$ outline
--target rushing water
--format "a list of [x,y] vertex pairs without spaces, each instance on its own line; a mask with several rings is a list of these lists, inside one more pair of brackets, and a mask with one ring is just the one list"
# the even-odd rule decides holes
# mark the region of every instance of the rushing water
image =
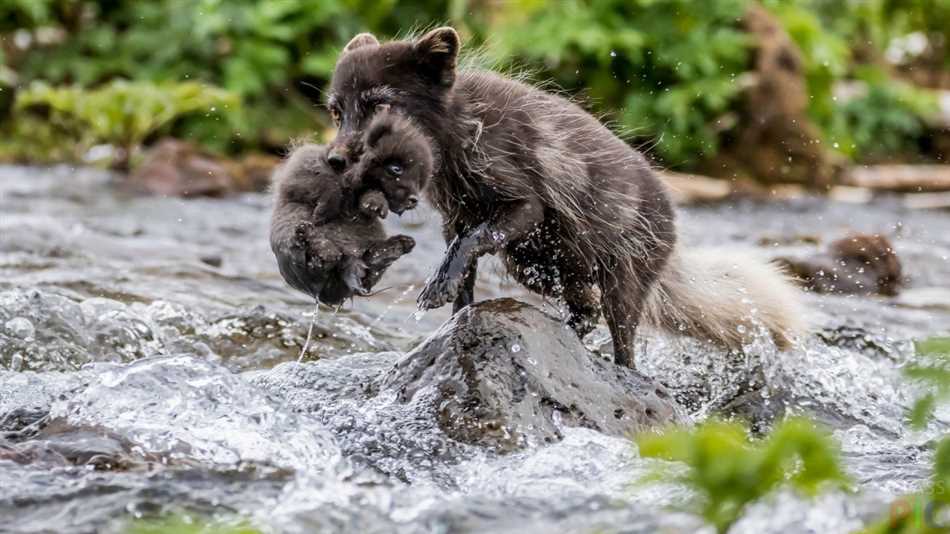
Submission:
[[[120,531],[129,517],[177,509],[244,516],[263,528],[285,532],[615,532],[694,532],[702,523],[682,510],[690,491],[675,484],[643,486],[635,482],[654,467],[628,441],[584,429],[564,429],[564,440],[503,456],[449,440],[420,408],[429,395],[401,404],[387,391],[367,401],[360,390],[447,318],[446,309],[416,315],[413,297],[443,251],[437,216],[424,209],[387,222],[390,230],[415,236],[418,248],[394,266],[380,284],[381,294],[317,313],[311,343],[302,363],[297,363],[314,304],[283,285],[266,241],[270,202],[265,194],[218,200],[126,197],[115,192],[106,174],[89,170],[0,167],[0,531],[35,532]],[[950,332],[950,215],[905,209],[898,197],[854,205],[805,197],[788,201],[687,208],[680,219],[686,242],[756,247],[770,255],[806,252],[851,230],[883,233],[892,238],[912,282],[899,299],[809,296],[815,333],[784,354],[766,345],[750,347],[745,357],[730,356],[697,342],[644,333],[637,350],[641,370],[667,384],[699,421],[747,390],[830,424],[843,447],[848,468],[861,490],[859,494],[831,493],[809,502],[785,492],[753,507],[735,530],[742,532],[847,532],[878,516],[892,497],[920,488],[928,476],[933,440],[947,431],[950,413],[942,412],[926,431],[910,432],[901,421],[916,392],[899,370],[914,357],[911,339]],[[507,280],[493,260],[483,260],[477,297],[515,296],[551,309]],[[601,328],[586,341],[596,346],[610,339]]]

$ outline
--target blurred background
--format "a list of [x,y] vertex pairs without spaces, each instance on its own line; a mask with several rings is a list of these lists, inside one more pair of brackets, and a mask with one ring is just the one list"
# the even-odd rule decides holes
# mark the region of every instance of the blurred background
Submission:
[[[859,180],[848,172],[856,164],[945,163],[950,147],[950,0],[593,0],[587,1],[385,0],[0,0],[0,162],[37,163],[85,161],[138,172],[142,188],[167,193],[181,192],[168,173],[190,172],[211,178],[190,181],[186,194],[209,194],[264,188],[271,167],[292,139],[328,140],[333,134],[321,98],[339,50],[356,32],[369,31],[388,39],[444,23],[457,27],[479,63],[545,82],[581,99],[664,168],[754,183],[790,182],[817,188]],[[171,160],[188,169],[156,169],[154,164]]]

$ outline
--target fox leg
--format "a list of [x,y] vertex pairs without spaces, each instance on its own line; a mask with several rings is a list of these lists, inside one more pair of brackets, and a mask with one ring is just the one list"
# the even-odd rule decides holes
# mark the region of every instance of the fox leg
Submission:
[[480,256],[500,251],[509,243],[523,237],[535,229],[544,219],[544,207],[537,198],[512,203],[500,209],[491,220],[480,224],[467,232],[456,235],[449,245],[439,269],[428,281],[417,299],[420,309],[430,309],[437,308],[457,298],[462,288],[466,276]]

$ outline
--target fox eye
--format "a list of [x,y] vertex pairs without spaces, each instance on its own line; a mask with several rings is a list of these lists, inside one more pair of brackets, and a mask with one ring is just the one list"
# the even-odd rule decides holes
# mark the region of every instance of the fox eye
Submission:
[[331,118],[335,125],[339,126],[341,121],[341,115],[338,109],[334,107],[330,107],[329,111]]
[[403,167],[398,163],[393,162],[386,165],[386,171],[390,176],[394,177],[398,177],[402,175],[404,171]]

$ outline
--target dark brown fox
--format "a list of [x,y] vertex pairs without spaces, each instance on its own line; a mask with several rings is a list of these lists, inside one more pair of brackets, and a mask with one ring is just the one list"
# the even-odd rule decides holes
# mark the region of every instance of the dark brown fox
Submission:
[[319,145],[304,145],[293,151],[274,175],[275,204],[271,224],[271,243],[282,275],[291,286],[327,304],[338,304],[354,294],[366,294],[395,260],[412,250],[415,243],[411,237],[403,235],[386,238],[379,217],[386,216],[387,202],[382,191],[371,189],[357,194],[360,177],[354,172],[344,175],[333,170],[327,162],[327,147]]
[[592,329],[602,309],[614,341],[615,362],[633,366],[633,340],[641,319],[667,329],[717,341],[730,347],[740,346],[757,325],[766,328],[780,345],[787,344],[799,325],[798,294],[775,269],[757,260],[737,258],[734,254],[678,251],[673,210],[664,186],[643,157],[583,109],[568,100],[489,71],[456,69],[460,40],[452,28],[438,28],[417,39],[380,43],[370,34],[359,34],[345,47],[335,68],[328,105],[339,129],[327,160],[339,170],[359,164],[361,136],[379,109],[395,109],[412,119],[432,141],[436,168],[426,192],[430,201],[442,213],[448,249],[440,267],[417,298],[421,308],[434,308],[453,300],[455,311],[472,302],[477,258],[485,254],[502,254],[511,275],[533,291],[563,299],[569,312],[569,322],[581,337]]

